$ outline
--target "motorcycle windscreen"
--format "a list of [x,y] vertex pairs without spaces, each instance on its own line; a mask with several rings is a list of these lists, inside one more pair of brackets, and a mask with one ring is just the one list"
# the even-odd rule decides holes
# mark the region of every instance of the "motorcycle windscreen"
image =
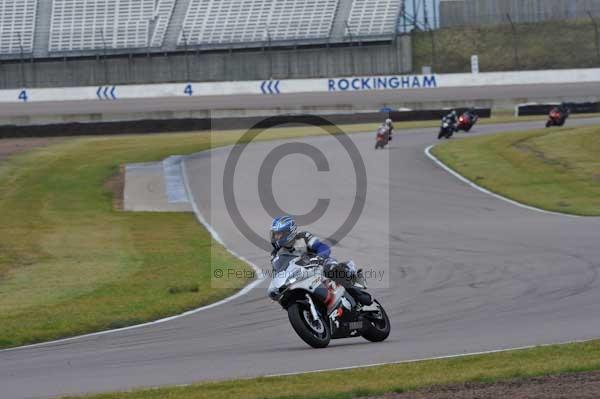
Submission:
[[278,273],[286,271],[290,263],[290,261],[297,257],[296,256],[295,254],[294,256],[283,254],[281,254],[274,258],[272,263],[273,269],[276,273]]

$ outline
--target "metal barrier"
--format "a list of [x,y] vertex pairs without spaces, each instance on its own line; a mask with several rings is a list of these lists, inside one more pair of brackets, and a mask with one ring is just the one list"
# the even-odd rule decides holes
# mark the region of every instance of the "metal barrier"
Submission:
[[[286,124],[293,126],[301,126],[305,125],[318,126],[324,120],[337,125],[376,123],[381,123],[388,117],[395,121],[413,121],[438,120],[451,110],[397,111],[388,113],[380,112],[345,114],[315,115],[283,115],[272,117],[249,117],[214,119],[177,119],[79,123],[66,123],[32,126],[0,126],[0,138],[31,137],[47,137],[97,135],[142,134],[193,131],[207,131],[211,129],[213,122],[221,129],[248,129],[257,125],[265,129]],[[490,118],[492,109],[487,108],[479,108],[474,110],[481,118]],[[469,108],[458,108],[457,112],[463,112]],[[260,125],[261,121],[267,121],[268,124]]]
[[[415,121],[438,120],[451,112],[451,109],[445,109],[439,110],[422,110],[400,111],[396,111],[390,112],[390,117],[393,121],[398,122]],[[476,108],[472,110],[481,118],[491,118],[491,108]],[[464,112],[472,108],[455,108],[455,109],[459,115]]]

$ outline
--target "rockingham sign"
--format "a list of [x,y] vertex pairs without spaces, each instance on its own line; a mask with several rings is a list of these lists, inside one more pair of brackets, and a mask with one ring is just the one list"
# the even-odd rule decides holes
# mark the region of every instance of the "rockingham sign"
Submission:
[[438,80],[436,75],[405,75],[401,76],[364,77],[356,78],[341,78],[328,80],[328,92],[345,91],[359,91],[395,89],[413,89],[434,88],[438,87]]
[[117,85],[109,84],[99,87],[42,88],[24,88],[16,90],[0,90],[0,103],[18,103],[72,101],[118,102],[124,100],[147,99],[165,99],[179,97],[195,98],[200,97],[248,95],[265,96],[275,96],[302,93],[322,93],[359,92],[387,90],[431,90],[441,88],[492,87],[516,85],[556,84],[600,82],[600,69],[576,69],[570,70],[498,72],[449,74],[403,75],[359,77],[337,77],[314,79],[304,79],[224,82],[192,82],[138,85]]

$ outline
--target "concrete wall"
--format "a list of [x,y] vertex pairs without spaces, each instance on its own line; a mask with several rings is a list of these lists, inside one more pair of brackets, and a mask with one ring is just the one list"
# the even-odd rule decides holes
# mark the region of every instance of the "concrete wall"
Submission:
[[600,0],[441,0],[440,5],[440,27],[467,25],[482,25],[498,23],[508,23],[507,14],[511,16],[512,22],[538,22],[550,20],[559,20],[581,18],[589,18],[588,11],[595,15],[600,15]]
[[409,36],[402,36],[394,43],[349,47],[253,51],[238,51],[218,53],[198,53],[125,57],[102,59],[69,59],[46,61],[34,60],[24,60],[20,62],[0,62],[0,89],[32,87],[62,87],[137,84],[196,81],[240,81],[274,79],[315,78],[335,76],[370,75],[387,75],[404,73],[412,71],[412,55],[411,42]]

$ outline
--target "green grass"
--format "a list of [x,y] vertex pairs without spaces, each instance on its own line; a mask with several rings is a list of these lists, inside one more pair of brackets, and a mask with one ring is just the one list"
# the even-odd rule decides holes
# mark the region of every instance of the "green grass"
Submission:
[[224,297],[243,285],[246,281],[235,282],[236,286],[228,290],[213,290],[210,285],[210,261],[245,267],[222,251],[210,251],[214,244],[207,232],[199,228],[192,214],[170,214],[158,213],[136,214],[112,210],[112,193],[103,187],[106,180],[117,171],[120,163],[159,159],[170,154],[208,148],[209,140],[201,135],[144,137],[128,137],[105,139],[77,139],[14,157],[0,165],[0,311],[0,348],[37,342],[89,332],[126,326],[171,315]]
[[203,383],[185,387],[167,388],[86,396],[89,399],[258,399],[345,399],[394,392],[404,392],[435,385],[442,385],[466,382],[480,382],[487,383],[514,378],[599,370],[600,366],[600,341],[592,341],[584,343],[551,346],[483,355],[364,368],[342,371],[304,374],[295,376],[276,377]]
[[548,210],[571,214],[591,216],[600,216],[600,127],[595,127],[550,129],[477,137],[449,142],[434,148],[433,153],[443,162],[469,179],[484,187],[502,195],[523,203]]
[[589,19],[577,20],[554,22],[516,24],[518,57],[519,61],[518,65],[514,58],[513,35],[509,24],[474,27],[460,27],[444,28],[433,32],[435,43],[436,63],[433,64],[431,32],[416,32],[413,36],[413,63],[415,71],[419,71],[423,65],[433,65],[436,73],[470,72],[470,55],[478,54],[481,72],[517,70],[556,69],[596,67],[599,61],[596,54],[594,26]]

